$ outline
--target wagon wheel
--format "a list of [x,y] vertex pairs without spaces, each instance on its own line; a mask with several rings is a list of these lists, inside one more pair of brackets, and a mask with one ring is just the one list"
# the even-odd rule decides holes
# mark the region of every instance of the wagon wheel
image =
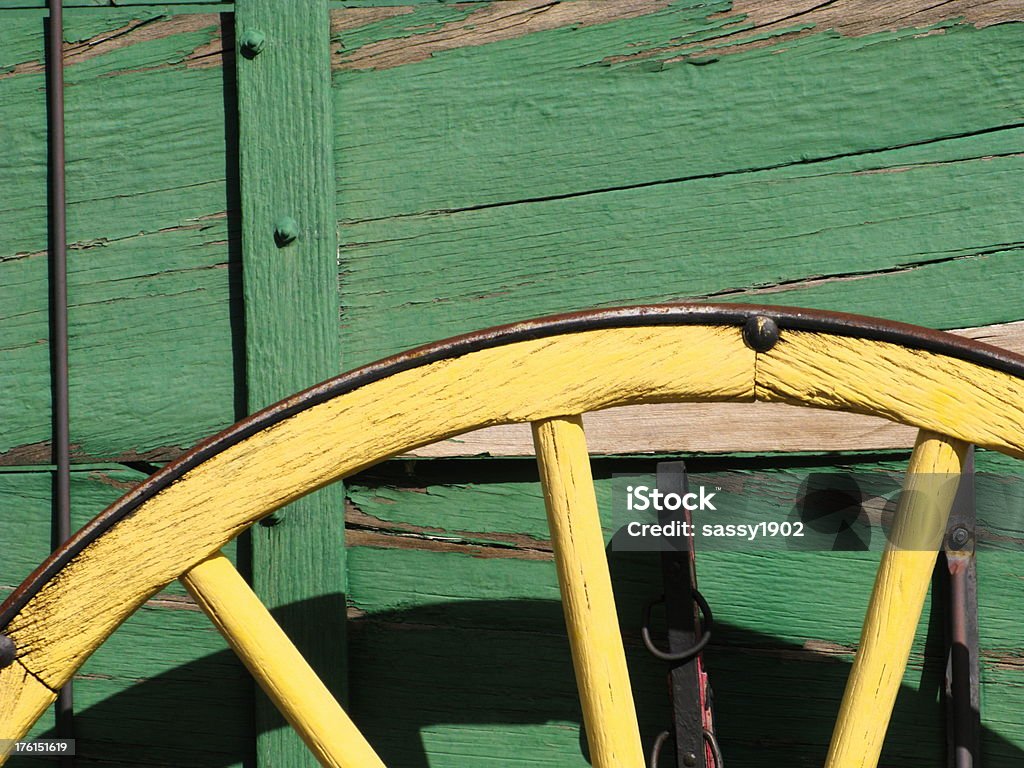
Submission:
[[[1024,458],[1024,358],[940,332],[854,316],[757,306],[663,305],[588,312],[522,323],[441,342],[353,371],[282,401],[201,444],[108,508],[51,556],[0,607],[0,739],[22,738],[85,660],[135,609],[175,578],[180,578],[323,765],[367,768],[381,761],[219,549],[261,518],[296,498],[402,452],[482,426],[531,421],[591,757],[596,768],[643,766],[644,762],[611,589],[580,413],[614,406],[669,401],[777,401],[877,415],[921,428],[906,477],[909,488],[920,490],[928,473],[958,474],[968,443]],[[894,530],[919,539],[918,549],[886,546],[829,751],[827,766],[875,766],[917,624],[954,490],[947,485],[901,496]]]

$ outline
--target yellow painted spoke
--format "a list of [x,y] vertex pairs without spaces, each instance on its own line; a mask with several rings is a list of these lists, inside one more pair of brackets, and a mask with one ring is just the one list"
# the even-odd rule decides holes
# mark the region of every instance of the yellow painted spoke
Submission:
[[228,641],[259,684],[302,738],[321,764],[329,768],[385,768],[383,763],[350,719],[228,559],[219,553],[197,565],[181,577],[182,582]]
[[583,428],[580,417],[557,417],[533,422],[533,435],[544,492],[561,593],[592,762],[594,768],[639,768],[645,764],[614,601]]
[[905,669],[956,489],[958,476],[968,447],[966,443],[922,430],[919,434],[908,468],[907,478],[887,545],[882,557],[863,627],[859,649],[847,684],[826,762],[826,768],[876,768],[888,724]]

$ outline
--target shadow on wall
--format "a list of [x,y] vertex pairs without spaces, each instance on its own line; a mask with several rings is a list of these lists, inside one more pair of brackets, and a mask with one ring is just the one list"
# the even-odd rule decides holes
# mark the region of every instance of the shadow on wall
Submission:
[[[457,601],[363,616],[351,620],[350,647],[352,692],[350,707],[356,721],[386,763],[397,768],[423,768],[453,765],[587,766],[585,742],[560,603],[546,600]],[[814,651],[720,622],[706,659],[716,695],[717,729],[729,768],[777,764],[821,766],[838,702],[851,664],[848,654]],[[249,679],[228,650],[195,660],[119,692],[79,712],[80,764],[222,766],[252,764],[251,709]],[[904,686],[898,701],[882,765],[931,766],[944,763],[943,711],[937,692],[942,679],[938,655],[928,652],[918,691]],[[648,655],[628,628],[625,637],[642,736],[647,747],[667,725],[669,716],[665,667]],[[985,735],[985,766],[1021,765],[1024,752],[987,729]],[[287,606],[274,613],[284,624],[299,610],[318,609],[306,603]]]

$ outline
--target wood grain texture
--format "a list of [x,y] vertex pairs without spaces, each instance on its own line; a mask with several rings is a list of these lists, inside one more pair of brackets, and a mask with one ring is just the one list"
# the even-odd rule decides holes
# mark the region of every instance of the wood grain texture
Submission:
[[[255,30],[265,35],[265,48],[256,56],[241,54],[235,57],[238,86],[239,156],[242,220],[241,239],[244,293],[246,384],[250,413],[341,372],[341,356],[337,320],[339,309],[337,283],[331,95],[327,0],[300,3],[284,14],[276,0],[239,0],[234,5],[237,41]],[[345,581],[343,496],[341,486],[330,487],[301,500],[277,526],[258,526],[251,531],[253,587],[269,608],[305,601],[316,601],[317,613],[291,612],[286,630],[335,696],[345,695]],[[307,766],[310,757],[294,732],[276,727],[280,722],[278,711],[259,696],[257,702],[257,753],[260,766]],[[284,216],[296,221],[295,242],[285,243],[275,230]]]
[[534,422],[532,427],[564,612],[592,761],[595,768],[625,768],[644,764],[644,756],[613,594],[582,420],[578,415]]
[[[457,44],[413,65],[335,73],[336,187],[345,248],[339,254],[347,367],[432,339],[522,317],[597,304],[738,293],[765,301],[850,309],[944,328],[1020,319],[1007,287],[1020,283],[1016,198],[1004,192],[1020,174],[1020,116],[1005,94],[1019,91],[1018,24],[984,25],[1000,3],[979,3],[961,20],[961,4],[935,5],[941,26],[915,26],[916,7],[831,3],[833,19],[863,19],[863,28],[836,37],[827,18],[795,18],[799,42],[766,30],[769,47],[726,54],[707,66],[678,62],[653,72],[658,53],[632,65],[588,66],[609,56],[645,54],[660,43],[697,44],[691,55],[699,62],[708,46],[757,38],[760,25],[778,20],[765,4],[670,7],[654,14],[560,27],[464,48]],[[222,32],[215,11],[177,21],[174,6],[69,10],[69,46],[77,55],[69,71],[69,141],[76,169],[71,175],[72,293],[77,293],[74,348],[77,460],[169,459],[236,418],[233,366],[244,342],[231,325],[228,241],[238,229],[225,187],[225,89],[232,85],[219,66]],[[13,357],[0,373],[14,397],[0,404],[6,464],[49,460],[44,272],[45,120],[41,74],[42,12],[9,12],[0,104],[16,142],[0,161],[8,201],[0,215],[9,248],[0,261],[4,346]],[[398,41],[415,51],[423,36],[469,13],[446,4],[358,8],[359,13],[403,12],[389,28],[369,19],[337,31],[335,49]],[[368,222],[364,205],[382,203],[414,215]],[[510,24],[552,12],[524,4]],[[924,293],[946,297],[945,301],[908,302],[903,297]]]
[[[677,403],[623,407],[584,415],[590,454],[619,455],[638,453],[692,453],[849,451],[909,449],[915,444],[917,429],[881,418],[849,413],[814,410],[778,403]],[[487,428],[425,446],[408,454],[417,457],[532,456],[535,452],[528,425],[513,424]],[[1024,321],[972,328],[959,329],[952,332],[1024,355]],[[758,426],[756,430],[749,429],[752,422]]]
[[[70,9],[65,18],[67,132],[71,398],[75,462],[92,464],[100,455],[128,461],[172,455],[236,419],[234,363],[236,279],[228,242],[237,219],[226,181],[225,81],[220,67],[201,66],[220,53],[220,16],[213,12],[179,17],[165,7],[125,9],[108,8]],[[45,12],[4,12],[6,47],[0,58],[0,120],[11,143],[0,158],[5,201],[0,212],[0,229],[6,234],[0,247],[0,387],[9,394],[0,405],[0,464],[49,464],[50,416],[47,284],[45,76],[42,71]]]
[[873,768],[877,766],[897,693],[901,684],[926,595],[931,585],[937,552],[941,545],[968,444],[922,430],[910,460],[905,488],[898,507],[892,535],[883,554],[862,630],[860,643],[843,699],[825,764],[827,768]]
[[[153,593],[270,512],[327,483],[412,447],[484,424],[534,420],[564,413],[654,399],[744,399],[753,396],[753,352],[743,344],[738,328],[683,326],[596,331],[530,341],[481,351],[391,376],[305,411],[223,451],[156,496],[92,545],[51,582],[9,626],[30,669],[57,687],[119,623]],[[137,568],[111,571],[106,564],[137,560]],[[680,347],[695,350],[684,359],[678,353]],[[166,538],[174,535],[175,547],[166,547]]]
[[[321,680],[228,559],[219,554],[202,562],[183,576],[182,581],[196,601],[225,637],[254,677],[324,768],[385,768],[383,764]],[[279,764],[283,759],[278,752],[275,757]]]
[[[1021,112],[1005,94],[1021,90],[1020,23],[990,23],[1002,3],[865,3],[840,0],[809,13],[789,2],[794,19],[771,3],[675,3],[658,11],[641,3],[502,3],[459,10],[416,5],[413,13],[371,20],[359,27],[352,16],[336,36],[335,112],[336,120],[343,318],[348,363],[358,363],[435,338],[537,314],[636,301],[717,298],[842,309],[946,329],[1021,320],[1020,308],[1005,287],[1021,285],[1019,251],[1024,215],[1008,190],[1022,171]],[[430,58],[378,69],[346,69],[346,62],[386,48],[409,58],[430,49]],[[566,20],[560,27],[537,29],[549,15]],[[841,19],[856,20],[855,28],[834,31]],[[643,15],[613,19],[643,5]]]
[[990,447],[1020,457],[1024,456],[1024,434],[1020,433],[1024,418],[1024,382],[1010,375],[990,370],[979,370],[975,366],[928,352],[911,350],[887,343],[835,337],[827,341],[817,334],[787,330],[775,347],[758,357],[758,399],[877,414],[985,447]]
[[[20,663],[16,662],[0,671],[0,741],[20,739],[56,699],[56,693],[44,685],[37,679]],[[0,766],[5,763],[10,754],[0,745]]]

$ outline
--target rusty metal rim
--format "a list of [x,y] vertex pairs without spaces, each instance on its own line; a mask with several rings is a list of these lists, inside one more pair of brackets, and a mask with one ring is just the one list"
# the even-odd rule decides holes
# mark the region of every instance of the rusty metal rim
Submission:
[[323,402],[400,372],[502,345],[565,334],[603,329],[670,325],[703,325],[744,326],[752,318],[771,318],[780,330],[807,331],[897,344],[912,349],[936,353],[968,361],[1024,379],[1024,357],[971,339],[912,325],[851,314],[795,308],[737,304],[701,304],[680,303],[613,308],[558,315],[493,328],[426,345],[337,376],[260,411],[199,444],[120,499],[52,554],[0,607],[0,632],[43,587],[84,549],[145,502],[204,461],[260,431]]

